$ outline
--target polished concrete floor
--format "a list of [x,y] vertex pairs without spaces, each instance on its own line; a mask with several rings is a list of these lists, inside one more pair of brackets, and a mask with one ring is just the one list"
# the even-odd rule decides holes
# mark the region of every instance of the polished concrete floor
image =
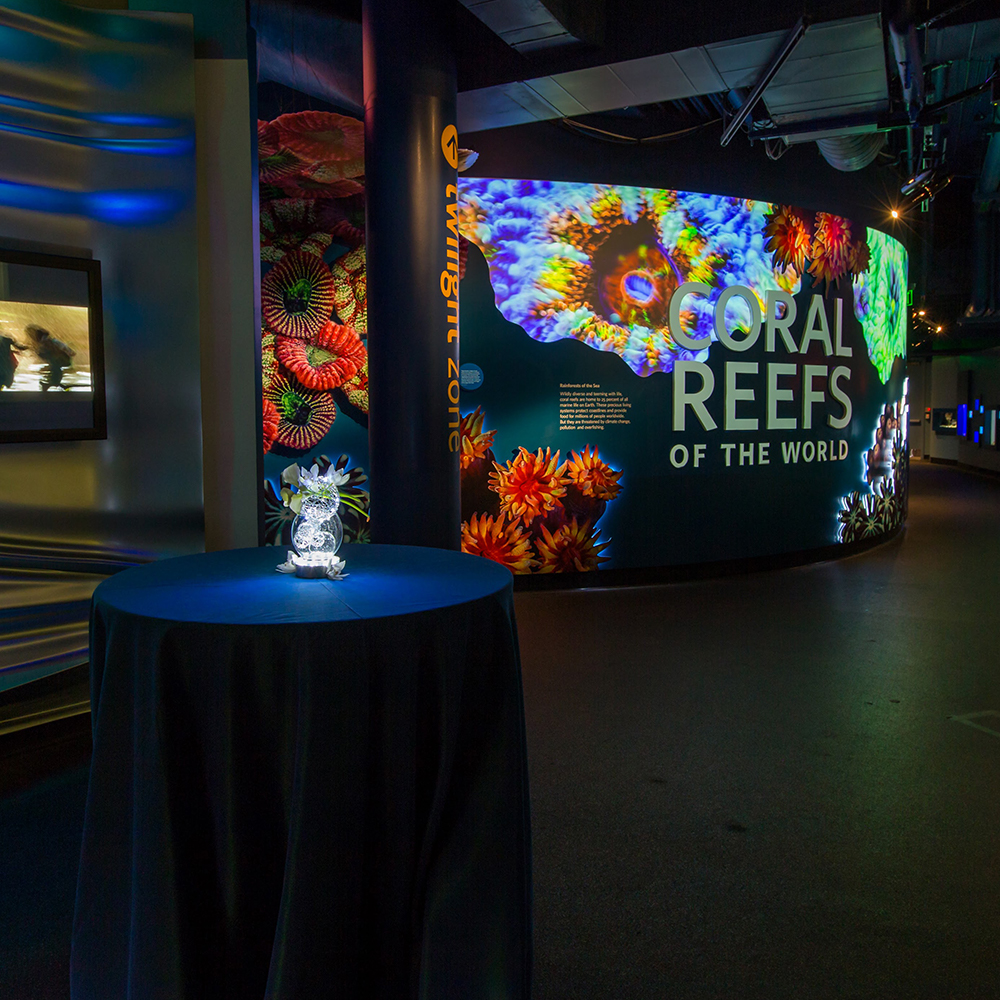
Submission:
[[532,787],[536,934],[535,1000],[637,1000],[697,998],[995,998],[1000,996],[1000,620],[1000,482],[943,466],[915,465],[906,537],[861,556],[789,570],[693,584],[608,591],[520,594],[518,602]]
[[[904,538],[860,557],[790,570],[692,584],[619,590],[518,594],[517,607],[523,662],[532,790],[535,897],[535,1000],[840,1000],[1000,999],[1000,614],[1000,482],[935,465],[913,469],[910,521]],[[65,1000],[68,996],[68,950],[88,748],[84,716],[0,739],[0,1000]]]

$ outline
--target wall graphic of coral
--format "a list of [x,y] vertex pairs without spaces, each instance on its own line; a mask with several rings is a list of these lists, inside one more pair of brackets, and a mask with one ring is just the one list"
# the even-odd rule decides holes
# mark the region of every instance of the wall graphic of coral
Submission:
[[901,244],[891,237],[871,229],[869,236],[870,263],[865,271],[854,278],[853,285],[855,314],[862,326],[870,357],[884,383],[889,379],[894,359],[906,356],[906,329],[907,254]]
[[521,446],[507,463],[498,463],[492,447],[497,430],[483,430],[485,416],[480,408],[461,417],[462,550],[495,560],[518,574],[539,573],[586,572],[597,569],[610,558],[604,554],[610,540],[602,540],[597,523],[620,492],[622,471],[603,461],[598,450],[587,445],[580,452],[570,451],[570,458],[560,462],[560,452],[538,448],[534,453]]
[[[488,262],[497,306],[506,319],[521,326],[533,339],[544,342],[572,337],[598,350],[615,352],[640,376],[671,370],[677,359],[705,360],[710,349],[696,353],[678,346],[668,324],[668,306],[674,290],[685,281],[703,282],[713,289],[709,297],[687,297],[680,318],[686,334],[716,340],[713,319],[715,304],[723,290],[737,283],[753,290],[763,306],[768,290],[800,291],[804,272],[827,291],[846,276],[863,274],[868,265],[867,229],[842,217],[741,198],[658,189],[578,183],[459,178],[461,235],[481,248]],[[732,330],[749,329],[749,307],[738,296],[727,306],[727,320]]]
[[855,491],[841,498],[839,515],[838,540],[845,543],[873,539],[896,530],[905,522],[908,510],[908,485],[909,451],[906,435],[907,408],[905,395],[901,401],[886,405],[876,424],[873,445],[865,452],[863,478],[867,488]]
[[[299,458],[319,446],[340,412],[367,427],[367,335],[365,290],[363,122],[331,112],[301,111],[258,122],[260,190],[263,422],[263,452]],[[265,539],[272,543],[285,543],[292,516],[274,483],[264,481]],[[344,513],[345,538],[357,541],[368,537],[364,518]],[[366,480],[362,468],[352,468],[350,484],[355,487]],[[323,455],[315,459],[323,472],[332,463]],[[336,466],[346,471],[349,460],[344,454]]]

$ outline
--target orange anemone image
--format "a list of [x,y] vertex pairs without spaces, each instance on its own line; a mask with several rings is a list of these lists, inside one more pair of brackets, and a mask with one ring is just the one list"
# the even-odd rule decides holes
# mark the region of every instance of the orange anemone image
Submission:
[[504,513],[495,519],[489,515],[478,515],[474,513],[468,521],[462,524],[462,552],[488,558],[505,566],[513,572],[522,574],[531,572],[533,563],[530,537],[517,520],[506,524]]
[[860,274],[867,271],[870,267],[871,255],[867,240],[863,239],[858,239],[851,244],[848,255],[848,267],[852,274]]
[[572,572],[585,572],[598,569],[601,562],[608,560],[600,554],[609,543],[596,543],[601,531],[593,531],[589,520],[580,525],[575,517],[552,532],[542,525],[541,536],[537,541],[539,573]]
[[584,496],[606,501],[614,499],[622,489],[618,481],[622,474],[621,470],[615,470],[600,458],[597,447],[591,452],[589,445],[581,453],[571,452],[571,459],[566,463],[565,473],[567,478]]
[[763,233],[767,238],[765,249],[773,254],[774,263],[784,269],[791,266],[800,274],[804,271],[811,257],[812,225],[799,210],[789,206],[775,206],[774,211],[769,215],[767,224],[763,228]]
[[494,470],[490,476],[490,486],[500,497],[501,510],[512,519],[521,518],[527,527],[539,516],[559,505],[559,501],[566,493],[565,464],[559,465],[559,450],[552,456],[550,447],[533,454],[522,446],[517,456],[503,466],[494,461]]
[[852,237],[849,220],[832,214],[820,212],[816,216],[816,228],[809,271],[818,280],[825,280],[828,284],[836,281],[848,271]]
[[461,417],[460,422],[460,466],[462,470],[467,470],[477,459],[485,459],[490,452],[497,430],[483,432],[483,425],[485,414],[478,406],[476,410]]
[[318,331],[305,340],[286,337],[277,337],[276,354],[281,364],[295,375],[299,382],[307,388],[324,390],[338,387],[356,374],[366,359],[366,350],[357,333],[352,327],[339,325],[328,320]]

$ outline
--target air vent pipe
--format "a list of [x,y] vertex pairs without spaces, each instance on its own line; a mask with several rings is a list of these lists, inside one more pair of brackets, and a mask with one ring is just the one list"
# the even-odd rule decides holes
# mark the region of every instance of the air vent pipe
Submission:
[[848,172],[861,170],[873,161],[886,143],[886,132],[867,132],[865,133],[837,136],[818,139],[816,143],[824,159],[837,170]]
[[908,118],[911,123],[916,121],[925,103],[924,78],[920,43],[917,32],[913,0],[899,0],[890,14],[888,21],[888,28],[894,56],[899,74]]

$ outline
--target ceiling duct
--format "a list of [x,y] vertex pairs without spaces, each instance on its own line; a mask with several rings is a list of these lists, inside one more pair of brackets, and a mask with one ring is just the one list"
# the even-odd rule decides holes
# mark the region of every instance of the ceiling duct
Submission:
[[908,117],[911,123],[916,121],[924,105],[925,100],[924,87],[924,73],[921,55],[921,42],[918,36],[915,20],[913,0],[901,0],[888,20],[888,30],[899,75]]
[[581,42],[599,45],[603,31],[603,3],[569,5],[563,0],[464,0],[460,0],[465,7],[513,49],[525,54]]
[[846,172],[858,171],[872,163],[887,142],[887,135],[883,132],[867,132],[859,134],[841,135],[817,139],[816,143],[824,159],[835,169]]

